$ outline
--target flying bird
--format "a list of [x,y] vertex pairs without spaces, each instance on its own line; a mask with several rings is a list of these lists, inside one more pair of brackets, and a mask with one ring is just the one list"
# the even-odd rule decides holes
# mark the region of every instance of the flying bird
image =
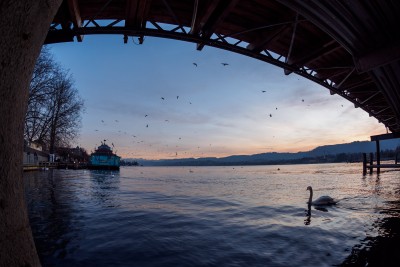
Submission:
[[145,118],[146,117],[149,115],[145,114]]
[[263,90],[260,92],[264,93],[267,91]]
[[302,102],[304,102],[304,99],[302,99]]
[[165,98],[163,97],[160,98],[163,100],[165,100]]
[[101,120],[102,123],[104,123],[104,120]]
[[272,117],[272,114],[269,114],[270,117]]
[[193,63],[193,64],[196,68],[198,66],[197,63]]
[[220,63],[224,66],[230,65],[227,63]]
[[120,122],[117,120],[115,120],[115,122]]
[[146,126],[148,129],[148,124]]
[[180,96],[175,97],[178,99],[179,97]]

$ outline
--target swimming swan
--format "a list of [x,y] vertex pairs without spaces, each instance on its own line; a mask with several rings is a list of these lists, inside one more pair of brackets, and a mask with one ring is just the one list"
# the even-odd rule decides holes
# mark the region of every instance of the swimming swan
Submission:
[[329,196],[322,196],[320,197],[314,201],[312,201],[313,193],[312,187],[310,186],[308,186],[307,189],[308,190],[310,191],[310,195],[308,203],[309,204],[317,206],[332,205],[334,205],[338,202],[335,200]]

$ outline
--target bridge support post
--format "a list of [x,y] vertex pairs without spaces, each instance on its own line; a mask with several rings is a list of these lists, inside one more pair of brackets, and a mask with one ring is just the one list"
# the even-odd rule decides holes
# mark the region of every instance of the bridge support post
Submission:
[[0,110],[0,244],[0,266],[41,266],[36,251],[27,214],[22,176],[22,161],[24,120],[27,104],[29,85],[35,63],[48,31],[50,25],[60,5],[63,0],[39,0],[33,1],[15,0],[0,4],[0,97],[1,101]]
[[369,174],[372,174],[373,172],[373,166],[372,168],[373,162],[373,153],[370,153],[369,156]]
[[367,171],[367,158],[366,153],[361,154],[363,155],[363,176],[365,176]]
[[376,150],[377,166],[377,174],[381,173],[380,172],[380,144],[379,140],[376,140]]

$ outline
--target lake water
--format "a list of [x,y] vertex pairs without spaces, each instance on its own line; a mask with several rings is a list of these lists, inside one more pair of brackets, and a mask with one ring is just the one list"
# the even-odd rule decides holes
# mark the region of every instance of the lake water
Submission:
[[[363,177],[361,164],[321,164],[315,165],[252,166],[234,167],[125,167],[118,172],[81,170],[51,170],[24,174],[29,215],[36,244],[43,266],[336,266],[398,266],[400,259],[400,172],[388,171]],[[307,209],[309,193],[306,189],[309,184],[314,188],[314,198],[323,195],[329,195],[340,200],[338,204],[325,210]]]

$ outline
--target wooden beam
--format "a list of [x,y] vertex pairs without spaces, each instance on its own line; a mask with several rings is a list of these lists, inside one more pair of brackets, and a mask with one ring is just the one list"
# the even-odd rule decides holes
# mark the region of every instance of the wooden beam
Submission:
[[369,71],[374,69],[391,63],[400,60],[400,41],[395,41],[397,42],[390,43],[384,47],[382,47],[360,57],[354,59],[355,64],[357,71],[361,73],[364,72]]
[[361,102],[361,105],[365,105],[364,104],[372,99],[378,95],[381,94],[381,91],[377,91],[377,92],[373,94],[366,99]]
[[[68,5],[69,11],[74,28],[78,28],[82,27],[82,20],[79,7],[78,0],[68,0]],[[83,35],[77,35],[77,40],[78,42],[82,42],[83,38]]]
[[138,7],[138,2],[141,0],[127,0],[126,5],[126,9],[125,7],[126,12],[125,23],[125,27],[131,27],[135,28],[136,24],[137,11]]
[[197,16],[198,14],[199,3],[198,1],[200,0],[194,0],[193,14],[192,15],[191,30],[190,29],[189,34],[193,34],[193,31],[195,27],[196,23]]
[[271,42],[273,42],[288,31],[288,30],[292,28],[292,24],[286,24],[288,25],[283,25],[279,27],[277,27],[274,31],[270,32],[269,31],[268,37],[260,37],[256,40],[248,45],[247,48],[248,49],[253,52],[258,53],[259,53],[265,49]]
[[343,89],[345,89],[351,92],[354,89],[360,87],[365,86],[369,84],[373,84],[373,80],[371,79],[365,79],[363,80],[358,80],[355,82],[351,84],[350,84]]
[[185,28],[184,30],[183,25],[181,21],[176,14],[169,4],[167,0],[162,0],[167,9],[169,13],[173,18],[179,27],[177,28],[179,28],[185,33],[186,33]]
[[390,134],[385,134],[370,136],[371,141],[387,140],[392,139],[400,138],[400,133],[388,133]]
[[201,14],[196,14],[196,19],[191,27],[190,34],[199,35],[203,27],[210,18],[217,8],[219,3],[222,0],[214,0],[216,1],[211,1],[211,2],[207,7],[207,8],[200,18],[198,16]]
[[143,29],[145,26],[148,13],[150,8],[151,2],[151,0],[128,0],[126,4],[126,12],[125,27],[137,29]]
[[[291,57],[291,55],[295,38],[296,34],[297,27],[298,23],[298,18],[299,14],[297,12],[296,15],[295,20],[293,24],[293,28],[291,40],[290,45],[288,51],[288,53],[285,60],[285,63],[289,64],[289,60]],[[285,69],[285,73],[287,76],[290,72],[290,71]]]
[[340,89],[344,82],[351,76],[355,69],[353,68],[346,76],[339,84],[335,85],[336,88]]
[[[193,33],[201,35],[202,38],[206,40],[210,38],[218,26],[230,13],[239,0],[220,0],[218,1],[212,1],[212,2],[206,12],[198,23],[196,23],[196,27]],[[202,50],[206,44],[200,42],[197,46],[197,50]]]
[[343,48],[334,40],[332,40],[328,42],[319,46],[308,53],[303,53],[299,56],[292,57],[289,61],[289,64],[305,66],[305,65],[331,53],[337,50]]

